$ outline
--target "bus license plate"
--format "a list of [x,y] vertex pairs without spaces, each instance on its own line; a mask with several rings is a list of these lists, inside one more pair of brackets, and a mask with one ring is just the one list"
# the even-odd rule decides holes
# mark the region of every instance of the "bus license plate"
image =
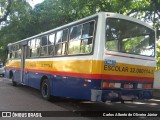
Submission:
[[124,84],[124,88],[129,88],[129,89],[133,88],[133,84]]

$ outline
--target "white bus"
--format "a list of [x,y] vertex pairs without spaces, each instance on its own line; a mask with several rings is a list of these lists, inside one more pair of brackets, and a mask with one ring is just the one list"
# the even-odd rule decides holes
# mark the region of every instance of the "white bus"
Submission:
[[8,45],[8,59],[6,65],[6,77],[11,78],[14,86],[21,84],[35,88],[40,90],[43,98],[49,100],[50,100],[51,96],[57,96],[94,101],[121,101],[139,99],[148,99],[152,98],[153,93],[152,91],[154,79],[154,71],[156,63],[155,60],[155,30],[149,25],[134,18],[118,14],[105,12],[102,12],[82,19],[37,35],[19,41]]

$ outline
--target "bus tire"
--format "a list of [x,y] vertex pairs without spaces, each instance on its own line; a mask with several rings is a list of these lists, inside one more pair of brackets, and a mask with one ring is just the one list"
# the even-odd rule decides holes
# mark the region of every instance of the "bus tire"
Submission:
[[50,101],[51,99],[51,95],[50,84],[48,79],[44,79],[41,86],[41,94],[43,99]]
[[16,87],[17,86],[17,82],[14,81],[14,76],[12,76],[11,80],[12,78],[12,85]]

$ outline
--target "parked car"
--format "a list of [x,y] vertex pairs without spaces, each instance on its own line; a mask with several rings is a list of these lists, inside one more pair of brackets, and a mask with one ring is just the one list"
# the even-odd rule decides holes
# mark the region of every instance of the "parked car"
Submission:
[[4,67],[1,63],[0,65],[0,75],[4,77],[5,71]]

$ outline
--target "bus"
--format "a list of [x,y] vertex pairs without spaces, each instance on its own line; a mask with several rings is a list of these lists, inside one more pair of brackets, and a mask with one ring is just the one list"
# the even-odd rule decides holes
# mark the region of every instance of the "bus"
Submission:
[[32,87],[41,91],[41,94],[44,99],[49,100],[53,97],[60,97],[84,100],[93,101],[100,101],[104,102],[109,101],[119,101],[121,102],[139,99],[143,100],[153,98],[153,93],[154,71],[156,63],[155,58],[155,49],[156,31],[149,25],[137,19],[127,16],[119,14],[107,12],[101,12],[96,14],[59,27],[39,34],[13,43],[8,44],[8,58],[5,67],[5,73],[6,77],[11,79],[13,86],[20,84]]

